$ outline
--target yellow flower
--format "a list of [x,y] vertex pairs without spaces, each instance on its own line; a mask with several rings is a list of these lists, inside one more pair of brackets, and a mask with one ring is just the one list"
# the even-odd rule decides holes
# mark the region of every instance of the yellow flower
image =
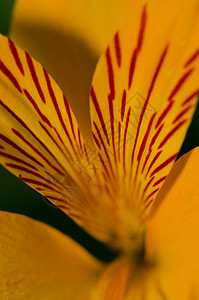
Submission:
[[[83,140],[77,121],[64,94],[44,68],[27,53],[19,48],[8,38],[0,36],[0,69],[0,158],[3,165],[22,180],[38,191],[62,210],[94,237],[120,252],[119,258],[108,265],[102,264],[70,239],[52,228],[26,217],[5,212],[0,213],[0,299],[108,299],[112,300],[119,299],[197,299],[199,295],[198,280],[199,261],[198,256],[199,244],[198,235],[199,225],[198,188],[199,148],[193,150],[174,163],[190,123],[196,105],[199,88],[198,74],[199,54],[197,37],[199,28],[199,0],[186,1],[170,0],[159,1],[153,0],[146,5],[138,4],[129,22],[116,33],[112,41],[101,57],[96,68],[91,87],[90,110],[93,138]],[[86,38],[92,41],[93,35],[89,33]],[[80,17],[79,28],[84,23]],[[58,16],[55,9],[55,23]],[[82,36],[86,28],[82,28]],[[75,89],[80,89],[77,83]]]

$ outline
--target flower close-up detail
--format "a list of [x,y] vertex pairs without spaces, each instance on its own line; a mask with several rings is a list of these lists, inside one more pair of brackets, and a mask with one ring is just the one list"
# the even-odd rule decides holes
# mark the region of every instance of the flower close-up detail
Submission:
[[0,34],[0,163],[22,181],[34,189],[68,216],[92,237],[104,244],[118,255],[109,263],[102,262],[71,238],[48,225],[21,214],[0,211],[0,299],[83,300],[153,300],[164,299],[173,300],[199,299],[199,147],[195,148],[178,159],[178,155],[193,117],[198,102],[199,84],[199,0],[103,1],[80,1],[76,5],[71,1],[58,0],[54,3],[45,1],[29,1],[19,0],[15,5],[9,38]]

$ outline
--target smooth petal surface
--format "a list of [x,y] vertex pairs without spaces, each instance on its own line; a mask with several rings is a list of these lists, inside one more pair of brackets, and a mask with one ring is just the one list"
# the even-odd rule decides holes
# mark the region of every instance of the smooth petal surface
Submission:
[[[129,14],[133,14],[139,1],[135,0],[102,0],[80,0],[77,2],[70,0],[58,0],[55,5],[54,1],[50,0],[35,1],[17,0],[14,8],[10,35],[13,40],[20,46],[27,51],[42,64],[59,84],[69,99],[71,105],[81,127],[85,138],[91,142],[90,135],[89,102],[89,94],[92,75],[98,58],[105,48],[116,31],[125,21]],[[81,104],[81,111],[79,108]]]
[[104,271],[102,275],[93,292],[93,300],[133,300],[131,299],[139,300],[154,300],[171,299],[173,298],[165,298],[164,294],[158,284],[156,276],[156,266],[151,264],[145,264],[145,262],[141,262],[141,263],[134,261],[132,256],[127,257],[121,257],[107,266]]
[[122,257],[111,263],[105,268],[103,273],[93,291],[93,300],[125,300],[127,292],[129,281],[130,276],[132,276],[131,272],[133,268],[132,268],[130,260],[127,259],[129,258]]
[[[199,22],[199,2],[195,0],[189,1],[166,1],[152,1],[138,10],[136,14],[132,15],[131,23],[117,32],[112,42],[100,60],[95,73],[92,85],[90,102],[93,133],[94,141],[104,168],[104,189],[110,200],[109,204],[120,228],[122,222],[133,231],[132,214],[136,214],[135,218],[143,221],[148,213],[155,198],[171,168],[181,146],[192,118],[196,103],[199,89],[199,61],[198,52],[199,42],[198,38]],[[121,224],[118,220],[122,220]]]
[[83,249],[70,239],[54,229],[44,224],[21,215],[4,212],[0,211],[0,216],[0,280],[0,298],[3,300],[10,299],[17,300],[28,299],[55,300],[53,299],[61,300],[66,299],[70,300],[77,299],[82,299],[86,300],[91,299],[92,290],[98,279],[102,268],[101,264]]
[[150,260],[154,260],[156,267],[156,281],[161,289],[165,299],[197,299],[199,296],[199,288],[198,284],[199,278],[199,260],[198,256],[199,250],[199,239],[198,235],[199,229],[199,179],[198,175],[199,165],[199,148],[196,148],[185,155],[176,162],[173,167],[161,190],[156,203],[154,207],[152,217],[148,225],[147,232],[147,240],[146,244],[147,250],[147,255]]
[[83,142],[77,122],[63,93],[41,65],[33,59],[27,53],[16,47],[12,41],[1,35],[0,40],[1,51],[0,58],[0,162],[15,175],[35,189],[72,217],[76,219],[78,223],[82,223],[75,212],[80,211],[85,215],[87,199],[82,194],[82,189],[87,186],[90,179],[89,168],[89,163],[85,146]]

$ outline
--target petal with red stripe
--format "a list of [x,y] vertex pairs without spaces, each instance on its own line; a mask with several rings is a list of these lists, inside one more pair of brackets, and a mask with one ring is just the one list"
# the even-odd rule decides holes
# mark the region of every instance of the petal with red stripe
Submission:
[[195,109],[199,87],[199,62],[198,51],[199,43],[197,38],[199,27],[199,3],[195,0],[190,2],[177,0],[173,2],[167,1],[153,1],[140,8],[126,27],[118,31],[99,62],[93,79],[90,102],[93,133],[94,139],[100,158],[104,165],[104,193],[109,199],[109,204],[119,220],[131,227],[133,214],[135,220],[144,221],[153,203],[173,164],[181,146],[192,118]]
[[42,0],[42,3],[34,0],[17,0],[12,13],[12,20],[9,33],[14,42],[27,51],[43,65],[58,83],[70,100],[71,106],[77,118],[78,122],[85,137],[91,141],[92,139],[89,116],[89,94],[92,77],[99,55],[103,52],[109,41],[114,33],[136,9],[136,7],[141,0],[94,0],[78,0],[78,4],[72,0],[56,0],[56,7],[53,1]]
[[51,77],[42,66],[27,53],[18,48],[10,39],[1,35],[0,40],[1,49],[0,60],[0,160],[3,165],[19,178],[43,195],[64,211],[81,225],[84,224],[83,218],[87,218],[87,199],[84,195],[83,189],[87,186],[93,172],[93,168],[90,164],[88,154],[79,129],[77,122],[65,96]]

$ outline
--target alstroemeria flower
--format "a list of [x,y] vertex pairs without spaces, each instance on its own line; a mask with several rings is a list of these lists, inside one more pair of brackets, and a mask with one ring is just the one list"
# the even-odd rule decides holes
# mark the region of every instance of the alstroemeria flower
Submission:
[[154,1],[139,7],[129,23],[115,34],[113,40],[99,60],[94,76],[91,89],[90,109],[94,146],[83,139],[77,122],[66,97],[45,69],[26,52],[17,47],[12,41],[5,37],[0,36],[0,114],[1,118],[0,137],[0,160],[5,167],[52,202],[92,235],[109,246],[120,251],[120,256],[108,266],[103,265],[70,239],[48,226],[23,216],[4,212],[0,212],[0,295],[2,299],[155,299],[182,299],[199,298],[199,260],[198,256],[199,246],[198,232],[199,228],[198,185],[199,151],[198,147],[174,163],[190,123],[197,101],[199,86],[198,54],[199,0]]

